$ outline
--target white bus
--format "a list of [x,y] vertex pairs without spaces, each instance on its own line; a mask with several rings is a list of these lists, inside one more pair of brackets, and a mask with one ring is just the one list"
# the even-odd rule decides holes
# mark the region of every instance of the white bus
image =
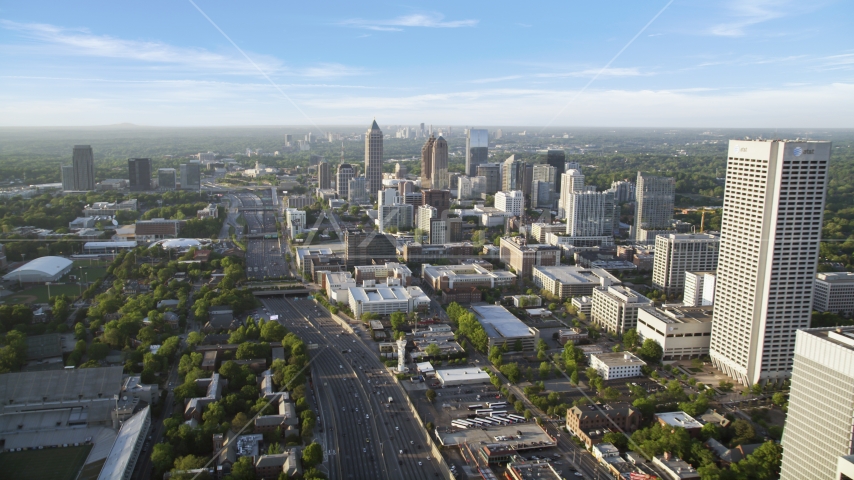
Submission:
[[466,425],[470,427],[474,425],[474,423],[469,420],[465,419],[457,419],[453,421],[459,423]]
[[507,414],[507,411],[505,410],[493,410],[490,414],[490,416],[503,415]]
[[478,415],[488,415],[492,413],[494,411],[491,409],[479,409],[474,412]]
[[451,424],[453,426],[462,429],[466,429],[470,428],[468,426],[457,421],[452,421]]
[[523,417],[515,414],[508,414],[507,417],[518,422],[524,422],[527,420]]
[[514,421],[505,416],[498,416],[494,415],[490,418],[495,419],[496,419],[506,424],[516,423]]
[[491,403],[487,403],[488,407],[491,408],[507,408],[509,403],[505,402],[493,402]]

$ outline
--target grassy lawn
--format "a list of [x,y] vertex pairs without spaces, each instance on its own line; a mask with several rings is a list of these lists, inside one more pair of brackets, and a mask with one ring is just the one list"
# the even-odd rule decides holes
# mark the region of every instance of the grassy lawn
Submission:
[[54,448],[39,450],[32,450],[17,452],[8,452],[0,453],[0,470],[4,479],[11,480],[74,480],[93,446],[85,445],[76,447]]

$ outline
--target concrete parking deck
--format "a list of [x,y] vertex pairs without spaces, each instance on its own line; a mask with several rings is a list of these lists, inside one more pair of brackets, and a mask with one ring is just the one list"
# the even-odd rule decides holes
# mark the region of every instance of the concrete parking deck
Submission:
[[[468,444],[473,447],[477,445],[501,443],[517,446],[516,450],[536,449],[556,446],[556,441],[534,422],[528,422],[494,427],[476,428],[461,430],[454,428],[444,431],[439,431],[438,436],[441,443],[445,446],[456,446],[464,444]],[[498,441],[494,439],[499,436],[514,437],[510,440]],[[526,446],[519,447],[522,443]]]

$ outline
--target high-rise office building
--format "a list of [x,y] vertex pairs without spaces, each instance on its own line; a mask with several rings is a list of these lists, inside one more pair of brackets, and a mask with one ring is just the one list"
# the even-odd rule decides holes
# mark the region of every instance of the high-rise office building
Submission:
[[611,189],[615,191],[615,201],[618,205],[635,200],[634,184],[626,180],[612,182]]
[[[415,218],[415,227],[423,231],[429,238],[430,220],[437,217],[437,209],[430,205],[421,205],[416,209]],[[416,242],[421,242],[422,239],[415,238]]]
[[[151,158],[128,158],[129,185],[130,190],[146,191],[151,190],[151,176],[152,172],[151,167]],[[200,156],[208,154],[200,153]]]
[[181,190],[199,190],[201,186],[201,172],[200,163],[197,161],[191,161],[190,163],[184,164],[180,164],[181,178]]
[[555,168],[555,191],[560,191],[561,180],[562,175],[565,171],[566,155],[564,150],[547,150],[547,164]]
[[518,190],[514,190],[512,191],[501,191],[496,193],[495,198],[495,208],[500,211],[509,213],[514,216],[521,216],[524,211],[524,195],[522,191]]
[[293,145],[293,135],[291,134],[285,134],[285,147],[292,147]]
[[349,183],[355,176],[355,170],[352,165],[346,163],[342,163],[338,165],[336,181],[336,187],[339,199],[345,199],[345,200],[349,198]]
[[383,143],[383,134],[375,120],[374,120],[370,129],[366,132],[365,139],[365,174],[368,192],[375,192],[382,188]]
[[853,478],[851,471],[851,457],[854,440],[854,348],[854,328],[850,327],[802,329],[796,332],[790,394],[785,426],[782,439],[783,452],[780,476],[780,480],[825,479],[843,480]]
[[360,265],[369,265],[376,261],[388,259],[395,261],[397,257],[394,237],[374,231],[370,232],[352,232],[346,229],[344,233],[345,259],[345,265],[348,269]]
[[175,168],[159,168],[158,171],[158,188],[162,190],[175,190],[177,186],[177,176]]
[[721,236],[710,352],[713,365],[746,386],[768,381],[781,382],[791,373],[796,329],[809,328],[828,176],[828,166],[831,148],[830,142],[786,141],[733,141],[729,141],[721,231]]
[[523,188],[526,164],[523,162],[515,158],[515,155],[512,155],[504,161],[502,165],[501,176],[501,190],[503,191],[522,190]]
[[320,189],[327,189],[331,188],[331,175],[329,163],[322,157],[318,165],[318,184]]
[[364,205],[370,203],[370,197],[367,190],[367,180],[364,176],[360,176],[349,179],[348,186],[347,200],[350,205]]
[[74,184],[74,190],[81,191],[89,191],[95,189],[94,163],[93,151],[90,145],[75,145],[73,148],[73,155],[72,160]]
[[571,194],[577,192],[585,191],[585,178],[579,169],[572,169],[567,171],[562,175],[559,201],[558,208],[558,218],[566,218],[567,213],[567,203]]
[[609,236],[613,234],[614,214],[614,199],[613,192],[609,190],[604,192],[586,191],[569,192],[566,196],[566,217],[567,221],[566,234],[572,236]]
[[466,138],[466,158],[465,169],[466,175],[472,177],[478,175],[477,168],[480,165],[488,162],[488,130],[484,129],[470,129]]
[[395,166],[395,178],[401,180],[405,179],[408,173],[409,168],[405,165],[401,165],[400,163],[396,163]]
[[422,205],[427,205],[435,207],[437,210],[437,217],[442,218],[444,212],[448,211],[450,207],[450,191],[446,190],[426,189],[428,190],[422,190]]
[[431,134],[422,147],[421,154],[421,173],[420,177],[421,181],[421,188],[431,188],[432,182],[433,166],[432,168],[433,156],[433,147],[436,140],[434,136]]
[[61,173],[62,189],[65,191],[71,191],[75,190],[74,179],[74,174],[73,165],[62,165],[61,168]]
[[492,195],[501,189],[501,165],[497,163],[485,163],[477,166],[477,176],[484,177],[486,182],[485,193]]
[[675,196],[675,180],[671,177],[662,177],[646,175],[638,171],[636,186],[636,204],[634,228],[634,239],[642,238],[639,229],[650,230],[665,230],[671,228]]
[[433,145],[432,152],[433,156],[431,164],[432,171],[431,178],[431,188],[435,189],[444,190],[449,189],[448,158],[448,145],[446,140],[440,135],[435,141]]
[[462,220],[458,217],[449,217],[444,219],[434,218],[430,220],[430,227],[428,235],[430,244],[436,245],[459,242],[462,241]]
[[320,162],[324,160],[324,157],[320,155],[312,154],[311,153],[310,158],[309,166],[315,166],[319,165]]
[[720,236],[708,234],[669,234],[656,236],[652,286],[668,295],[677,295],[684,291],[685,285],[686,272],[693,271],[714,271],[718,265],[720,241]]
[[546,164],[538,164],[532,166],[531,199],[531,206],[537,208],[546,206],[551,209],[555,190],[557,170],[554,166]]

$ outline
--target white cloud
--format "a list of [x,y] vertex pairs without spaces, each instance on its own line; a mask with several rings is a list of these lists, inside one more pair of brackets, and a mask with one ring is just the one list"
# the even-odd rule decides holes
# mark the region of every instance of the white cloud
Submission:
[[[107,35],[96,35],[85,29],[72,29],[46,24],[13,22],[8,20],[0,20],[0,28],[14,32],[36,43],[30,46],[4,45],[8,53],[17,49],[29,53],[40,53],[48,55],[70,55],[127,60],[147,65],[166,65],[178,68],[232,75],[257,76],[257,69],[242,56],[216,53],[202,48],[174,46],[160,41],[143,41],[122,39]],[[365,73],[364,69],[329,63],[308,67],[294,68],[286,67],[282,61],[271,56],[254,53],[250,57],[266,74],[316,78],[361,75]]]
[[[812,0],[808,2],[803,2],[792,0],[729,0],[726,9],[729,18],[725,22],[714,25],[708,31],[711,35],[730,37],[740,37],[748,34],[751,28],[766,22],[785,17],[794,17],[820,8],[828,2],[824,0]],[[778,31],[770,34],[774,36],[788,35],[788,33]]]
[[624,77],[647,76],[654,75],[654,73],[648,72],[642,72],[638,67],[631,67],[627,68],[607,68],[603,70],[597,69],[588,69],[565,72],[545,72],[483,78],[479,79],[471,80],[470,83],[481,84],[523,79],[562,78],[579,77],[586,78],[593,77],[599,74],[600,77]]
[[355,18],[342,21],[340,25],[355,27],[378,31],[401,31],[406,27],[439,28],[452,28],[473,27],[477,25],[480,21],[471,19],[467,20],[443,21],[444,17],[441,13],[431,13],[429,14],[416,14],[406,15],[391,19],[386,19],[374,20]]

